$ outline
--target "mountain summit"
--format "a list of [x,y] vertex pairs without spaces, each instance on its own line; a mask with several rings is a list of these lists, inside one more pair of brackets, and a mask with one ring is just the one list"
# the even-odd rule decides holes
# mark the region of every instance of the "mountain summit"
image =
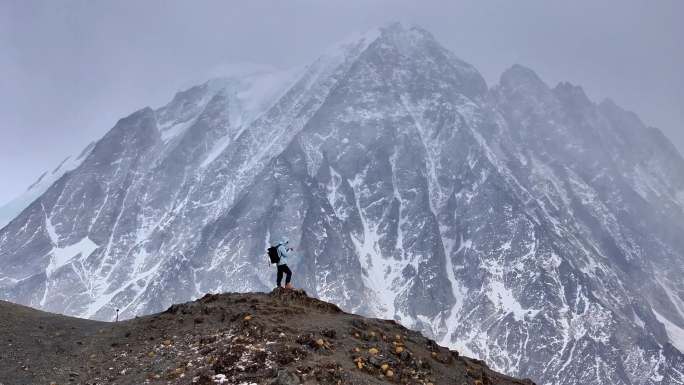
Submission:
[[297,247],[300,258],[292,261],[296,285],[351,312],[391,319],[471,356],[485,359],[496,370],[548,384],[672,384],[684,381],[684,182],[684,159],[658,130],[646,126],[634,115],[609,102],[595,104],[579,87],[566,83],[550,88],[532,70],[516,65],[502,75],[500,84],[488,88],[479,72],[444,48],[426,30],[394,24],[339,44],[302,70],[253,74],[210,81],[177,94],[169,104],[158,109],[145,108],[119,121],[84,157],[0,231],[0,298],[46,310],[101,320],[113,320],[118,307],[124,319],[149,314],[211,292],[271,290],[275,280],[263,253],[269,243],[286,235]]

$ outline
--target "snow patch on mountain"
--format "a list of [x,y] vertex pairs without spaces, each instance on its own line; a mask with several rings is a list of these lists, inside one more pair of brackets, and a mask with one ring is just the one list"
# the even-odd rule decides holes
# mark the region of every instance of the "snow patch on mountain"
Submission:
[[[54,225],[43,207],[43,212],[45,215],[45,229],[48,234],[50,241],[53,246],[51,251],[46,254],[50,256],[50,261],[45,271],[48,278],[57,270],[71,262],[74,257],[81,256],[82,260],[91,255],[99,246],[86,236],[76,243],[65,246],[58,246],[60,243],[60,238]],[[44,300],[41,304],[44,305]]]
[[87,237],[86,237],[73,244],[62,247],[54,247],[50,253],[51,255],[50,263],[45,270],[48,277],[54,272],[71,262],[74,257],[81,256],[81,259],[85,259],[97,249],[98,245]]
[[357,211],[361,219],[363,231],[360,237],[352,236],[353,243],[357,251],[364,274],[362,278],[367,286],[372,289],[377,297],[378,302],[376,306],[379,312],[389,318],[394,318],[396,313],[395,300],[401,289],[395,286],[401,282],[399,273],[401,269],[396,260],[389,260],[381,256],[378,243],[380,238],[377,226],[369,222],[360,203],[361,198],[367,197],[362,185],[363,173],[349,183],[354,191],[354,197]]
[[[461,234],[458,250],[453,250],[455,246],[455,242],[451,239],[445,238],[443,242],[445,250],[445,267],[447,276],[455,302],[449,311],[448,316],[444,321],[446,329],[440,343],[446,345],[454,344],[453,335],[458,325],[458,320],[467,295],[467,290],[457,278],[455,272],[456,267],[462,270],[463,266],[456,266],[453,261],[454,253],[460,252],[464,249],[472,247],[472,241],[468,240],[464,241]],[[440,230],[444,232],[445,228]]]
[[656,281],[663,290],[672,304],[674,305],[674,309],[683,320],[684,318],[684,302],[676,292],[675,292],[670,284],[668,284],[669,281],[667,277],[663,276],[657,276]]
[[684,210],[684,190],[681,190],[676,193],[676,197],[679,203],[683,210]]
[[182,134],[191,126],[196,122],[196,118],[187,121],[175,123],[169,122],[167,124],[160,126],[161,135],[163,141],[168,141]]
[[675,346],[680,352],[684,352],[684,329],[675,324],[659,313],[653,309],[653,311],[658,321],[662,323],[673,346]]
[[540,312],[539,310],[527,309],[523,307],[515,297],[511,289],[507,288],[504,283],[498,280],[494,280],[489,283],[489,289],[486,293],[487,296],[492,303],[505,314],[512,314],[516,321],[523,321],[527,317],[533,317]]

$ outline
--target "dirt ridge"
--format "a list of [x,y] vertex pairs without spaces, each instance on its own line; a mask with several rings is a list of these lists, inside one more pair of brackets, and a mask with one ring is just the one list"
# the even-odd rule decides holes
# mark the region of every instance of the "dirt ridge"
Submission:
[[56,315],[0,301],[0,385],[53,384],[187,384],[284,385],[307,384],[417,384],[421,385],[458,384],[484,385],[533,384],[531,380],[519,380],[494,372],[482,361],[461,356],[458,352],[440,346],[433,341],[390,320],[372,319],[346,313],[335,305],[310,297],[302,290],[277,289],[270,293],[238,293],[208,294],[196,301],[173,305],[161,313],[115,323],[92,321]]

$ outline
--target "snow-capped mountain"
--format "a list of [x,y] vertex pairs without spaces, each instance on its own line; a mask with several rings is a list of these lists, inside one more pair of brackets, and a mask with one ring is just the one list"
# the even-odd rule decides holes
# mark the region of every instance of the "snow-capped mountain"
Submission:
[[477,70],[440,46],[426,30],[392,24],[343,43],[300,71],[258,72],[247,76],[213,80],[177,94],[169,104],[159,109],[144,108],[119,121],[89,152],[76,168],[62,176],[0,231],[0,298],[56,312],[98,319],[112,319],[117,307],[125,318],[150,313],[213,291],[265,291],[273,287],[274,271],[263,252],[268,244],[286,235],[296,246],[298,257],[291,262],[296,285],[353,312],[393,319],[487,362],[497,370],[547,384],[684,384],[684,160],[664,136],[609,100],[596,105],[577,87],[564,82],[551,89],[530,70],[516,65],[503,74],[498,85],[489,88]]

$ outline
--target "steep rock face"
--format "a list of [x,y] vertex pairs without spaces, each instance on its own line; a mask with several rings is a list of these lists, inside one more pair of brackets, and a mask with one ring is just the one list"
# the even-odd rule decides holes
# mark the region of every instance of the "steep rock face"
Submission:
[[[561,256],[542,296],[555,292],[553,326],[556,336],[545,345],[539,345],[551,362],[573,361],[578,366],[566,365],[552,376],[561,381],[564,376],[576,376],[589,383],[604,375],[616,383],[676,383],[682,363],[680,354],[671,354],[675,349],[657,347],[671,342],[683,349],[671,323],[665,333],[660,323],[662,311],[671,314],[668,318],[681,325],[681,284],[676,277],[681,273],[682,244],[673,234],[681,231],[682,205],[676,199],[676,192],[681,190],[681,171],[672,169],[671,163],[681,163],[681,157],[669,146],[662,145],[660,134],[656,135],[631,114],[621,110],[608,101],[598,106],[590,102],[580,88],[563,83],[551,90],[530,70],[517,66],[502,75],[501,84],[493,90],[493,96],[509,127],[512,152],[505,157],[508,166],[542,208],[545,216],[554,219],[548,228],[557,239],[552,248],[554,255]],[[675,369],[670,378],[663,369],[669,367]],[[664,153],[659,155],[652,149],[662,146]],[[550,373],[536,372],[537,377],[548,377]],[[625,142],[632,142],[635,147],[625,148]],[[592,371],[580,370],[591,366]]]
[[658,130],[644,126],[636,116],[607,101],[596,105],[578,87],[565,83],[551,89],[529,69],[514,65],[490,91],[478,72],[439,45],[427,31],[395,24],[345,42],[302,70],[281,73],[259,72],[238,78],[217,79],[178,94],[166,107],[142,110],[122,120],[99,142],[77,168],[62,177],[0,232],[0,297],[52,311],[100,319],[112,319],[117,307],[124,318],[154,312],[208,292],[269,290],[273,285],[273,271],[263,253],[268,244],[286,235],[295,243],[298,257],[291,261],[297,285],[348,310],[393,319],[449,345],[487,360],[501,371],[553,384],[671,384],[684,381],[684,286],[683,282],[684,160]]

